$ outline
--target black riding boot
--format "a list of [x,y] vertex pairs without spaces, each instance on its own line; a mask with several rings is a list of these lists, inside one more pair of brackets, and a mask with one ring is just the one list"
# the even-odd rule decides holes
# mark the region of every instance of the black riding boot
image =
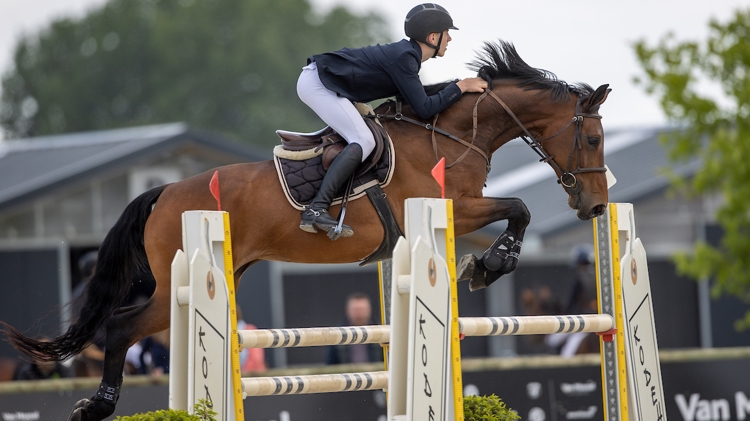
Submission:
[[[328,209],[336,195],[353,174],[362,162],[362,149],[359,144],[353,143],[347,145],[335,159],[326,173],[320,188],[312,202],[302,214],[300,228],[304,231],[314,233],[319,229],[326,231],[331,237],[331,231],[337,227],[338,222],[329,215]],[[342,225],[341,237],[351,237],[354,233],[352,228],[346,225]]]

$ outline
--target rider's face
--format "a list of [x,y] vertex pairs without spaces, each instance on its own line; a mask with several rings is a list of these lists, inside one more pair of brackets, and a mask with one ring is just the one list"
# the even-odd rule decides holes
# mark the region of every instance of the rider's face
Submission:
[[[437,57],[443,57],[447,49],[448,44],[452,39],[449,33],[449,30],[445,30],[443,33],[441,44],[439,47]],[[429,35],[435,39],[431,39],[433,46],[437,43],[440,38],[440,33],[433,33]]]

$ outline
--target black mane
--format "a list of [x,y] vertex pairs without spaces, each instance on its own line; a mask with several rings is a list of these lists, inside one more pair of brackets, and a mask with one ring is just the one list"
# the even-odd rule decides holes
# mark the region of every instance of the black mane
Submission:
[[551,92],[553,101],[561,101],[568,100],[570,93],[587,96],[594,92],[593,88],[589,85],[582,83],[570,85],[564,81],[558,80],[555,74],[546,70],[530,67],[518,54],[513,44],[499,39],[497,43],[485,42],[484,47],[477,55],[476,59],[468,65],[470,69],[477,71],[478,76],[491,80],[520,80],[519,86],[529,90],[547,90]]
[[[478,76],[490,82],[494,80],[515,80],[520,81],[519,86],[528,90],[547,90],[551,92],[553,101],[566,101],[570,99],[569,94],[573,93],[583,97],[591,95],[595,90],[589,85],[584,83],[569,84],[558,79],[555,74],[546,70],[531,67],[518,54],[513,44],[499,39],[497,43],[485,42],[484,47],[477,55],[476,59],[468,64],[470,69],[476,71]],[[439,92],[452,82],[448,81],[424,86],[427,95],[432,95]]]

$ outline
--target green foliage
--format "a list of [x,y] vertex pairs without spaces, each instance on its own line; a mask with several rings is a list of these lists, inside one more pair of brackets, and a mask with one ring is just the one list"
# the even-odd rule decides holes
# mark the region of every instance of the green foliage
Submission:
[[[678,186],[691,196],[718,194],[722,201],[715,216],[726,234],[718,248],[699,242],[692,253],[677,256],[678,271],[698,279],[713,278],[715,282],[713,293],[717,296],[723,293],[734,295],[750,303],[750,191],[750,42],[750,9],[737,10],[729,22],[723,24],[712,19],[709,25],[709,37],[703,42],[679,42],[670,34],[664,36],[654,48],[642,41],[635,43],[635,51],[645,74],[643,78],[635,79],[650,93],[659,96],[664,113],[673,121],[681,124],[685,129],[663,139],[672,160],[678,162],[697,157],[701,159],[703,165],[691,180],[683,180]],[[735,327],[742,328],[750,327],[750,313]]]
[[322,122],[296,96],[296,80],[308,56],[345,47],[356,47],[388,40],[386,22],[378,15],[357,16],[338,6],[323,16],[313,10],[309,0],[111,0],[79,20],[63,19],[54,22],[40,33],[25,37],[16,45],[14,68],[4,74],[0,104],[0,123],[7,138],[178,121],[185,121],[194,126],[221,132],[243,140],[268,144],[277,144],[274,129],[309,130],[321,128]]
[[189,415],[186,411],[178,410],[162,410],[129,416],[123,417],[118,416],[114,421],[216,421],[217,414],[205,400],[201,399],[195,406],[195,415]]
[[464,415],[465,421],[510,421],[519,420],[520,416],[514,411],[506,407],[506,404],[496,395],[493,394],[489,396],[464,396]]

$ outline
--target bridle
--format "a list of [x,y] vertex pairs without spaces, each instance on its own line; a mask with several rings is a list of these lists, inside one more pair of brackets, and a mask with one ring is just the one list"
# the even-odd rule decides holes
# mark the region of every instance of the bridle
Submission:
[[[506,103],[499,98],[491,89],[487,89],[478,97],[473,110],[473,120],[472,141],[468,142],[442,129],[436,127],[439,114],[435,116],[432,124],[423,122],[404,116],[401,111],[402,105],[401,101],[396,101],[396,109],[395,114],[372,114],[366,117],[402,120],[432,131],[432,139],[433,149],[438,161],[438,154],[435,133],[438,133],[467,147],[466,151],[451,164],[445,165],[447,169],[461,162],[472,149],[479,154],[486,160],[486,172],[489,173],[491,168],[489,156],[474,144],[478,127],[478,106],[488,95],[501,105],[506,112],[524,132],[520,137],[541,157],[540,162],[546,162],[560,175],[557,182],[563,186],[570,195],[578,195],[582,188],[575,175],[587,172],[607,172],[606,167],[581,167],[582,137],[582,129],[584,118],[602,119],[601,115],[582,112],[582,101],[586,98],[579,98],[576,104],[575,115],[566,125],[550,136],[537,140],[529,131]],[[571,147],[567,166],[565,172],[554,160],[554,155],[549,155],[541,143],[556,137],[568,129],[572,124],[575,128],[575,137]],[[572,169],[575,154],[578,149],[576,168]]]
[[[578,195],[582,188],[576,177],[577,174],[589,172],[605,172],[608,170],[604,167],[581,167],[582,145],[582,128],[585,117],[599,119],[603,117],[598,114],[584,113],[582,110],[582,102],[585,98],[579,98],[577,102],[574,116],[566,125],[550,136],[540,140],[535,139],[524,125],[512,111],[495,93],[488,89],[478,99],[477,104],[487,95],[495,99],[512,118],[523,131],[525,134],[520,136],[524,141],[528,145],[541,157],[540,162],[546,162],[560,175],[557,182],[563,186],[570,195]],[[565,172],[554,160],[554,155],[550,155],[544,148],[542,143],[559,135],[572,125],[575,127],[574,141],[573,141],[568,159],[568,163]],[[576,168],[572,170],[574,155],[577,155]],[[476,114],[476,104],[474,113]]]

